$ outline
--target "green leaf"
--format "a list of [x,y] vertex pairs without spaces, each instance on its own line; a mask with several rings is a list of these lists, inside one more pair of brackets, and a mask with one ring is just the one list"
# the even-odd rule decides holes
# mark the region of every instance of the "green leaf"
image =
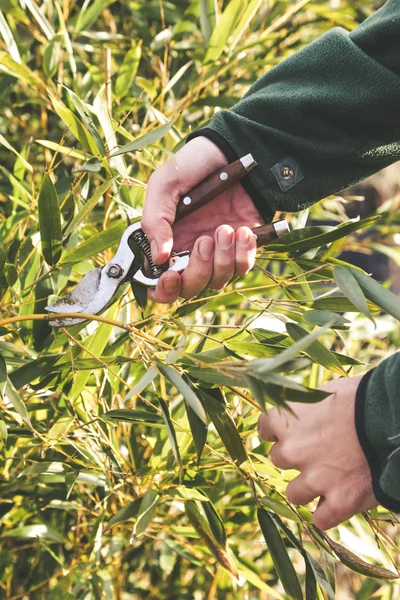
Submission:
[[[87,345],[87,349],[90,354],[96,356],[101,355],[106,345],[113,330],[113,326],[110,324],[102,322],[99,325],[95,333]],[[76,400],[84,389],[87,382],[90,376],[90,371],[80,371],[75,375],[72,387],[69,396],[72,402]],[[113,319],[118,309],[118,305],[113,305],[106,314],[109,319]],[[80,417],[84,417],[83,413]]]
[[287,335],[283,333],[277,333],[277,332],[259,328],[252,328],[249,332],[256,340],[267,345],[277,346],[281,342],[287,339]]
[[[331,311],[338,312],[348,312],[359,313],[358,309],[354,305],[347,297],[335,296],[331,296],[318,299],[309,304],[310,307],[317,310]],[[370,304],[369,309],[371,310],[372,306]],[[332,326],[335,324],[333,322]]]
[[225,548],[227,544],[227,536],[226,532],[225,527],[221,518],[218,514],[212,502],[202,500],[202,506],[205,514],[212,534],[215,539],[219,545]]
[[171,446],[174,457],[179,467],[179,474],[180,482],[183,480],[184,472],[178,444],[174,427],[171,420],[167,404],[165,402],[160,396],[159,399],[160,405],[168,436]]
[[297,354],[305,350],[326,331],[330,328],[330,325],[326,325],[318,330],[306,336],[273,358],[259,359],[252,361],[249,365],[249,370],[255,377],[276,370],[281,367],[287,362],[295,358]]
[[[300,252],[304,252],[311,249],[320,247],[333,242],[344,237],[349,234],[368,227],[378,220],[381,216],[377,215],[360,220],[350,220],[327,232],[321,232],[321,228],[316,228],[320,232],[315,234],[315,228],[305,228],[293,231],[285,236],[285,241],[280,243],[276,242],[268,245],[268,250],[289,252],[291,254]],[[299,237],[304,238],[297,241]]]
[[6,363],[4,358],[0,353],[0,398],[3,399],[5,394],[7,383],[7,372]]
[[124,404],[130,399],[136,395],[142,392],[154,379],[158,373],[155,367],[151,367],[153,368],[149,369],[126,395],[124,399]]
[[[33,168],[31,164],[27,162],[25,158],[8,142],[4,136],[0,134],[0,144],[1,144],[16,155],[23,166],[31,173],[33,172]],[[1,11],[0,14],[1,16]]]
[[74,170],[74,173],[97,173],[101,171],[102,165],[99,159],[97,158],[93,158],[86,162],[80,167]]
[[241,355],[245,355],[250,356],[256,358],[261,358],[274,356],[279,353],[279,349],[272,346],[273,345],[269,346],[258,343],[246,341],[240,341],[232,340],[234,341],[225,342],[224,346],[235,353]]
[[184,500],[197,500],[205,503],[209,503],[209,498],[205,494],[199,490],[195,488],[190,488],[183,485],[180,485],[175,487],[169,488],[167,492],[169,496],[180,498]]
[[43,178],[38,201],[39,223],[42,251],[46,262],[51,266],[56,265],[61,256],[62,252],[61,241],[62,241],[61,218],[57,193],[55,188],[48,174],[46,172]]
[[131,85],[136,75],[139,65],[142,50],[140,45],[136,45],[125,54],[123,62],[119,70],[115,85],[115,94],[121,99],[129,93]]
[[64,38],[62,33],[57,33],[49,42],[44,52],[42,65],[44,74],[48,77],[52,77],[56,74],[59,67],[60,62],[62,54],[62,43]]
[[208,43],[212,33],[216,25],[216,19],[218,7],[216,0],[199,0],[200,10],[200,23],[203,36],[205,43]]
[[335,266],[333,270],[333,275],[336,283],[339,288],[357,308],[361,312],[365,315],[375,324],[374,320],[371,315],[363,291],[360,286],[352,271],[343,266]]
[[231,417],[228,413],[228,409],[221,393],[220,389],[205,390],[200,390],[204,405],[209,416],[220,436],[222,441],[231,457],[236,464],[240,465],[247,460],[247,454],[241,437]]
[[[327,349],[322,343],[317,340],[309,345],[305,351],[311,359],[326,368],[343,376],[347,376],[341,364],[334,354]],[[287,323],[286,328],[291,338],[296,342],[307,336],[309,332],[298,325],[293,323]]]
[[242,0],[230,0],[230,1],[223,13],[219,22],[213,31],[209,41],[207,51],[203,62],[206,64],[212,63],[218,60],[223,52],[229,37],[233,32],[238,22],[243,11],[243,4]]
[[79,150],[54,142],[48,140],[36,139],[35,142],[49,149],[53,150],[58,153],[66,155],[72,158],[76,158],[82,160],[86,160],[87,156],[85,153]]
[[206,522],[200,513],[194,501],[185,502],[185,511],[188,518],[193,527],[202,541],[214,556],[219,563],[230,573],[237,577],[237,573],[236,568],[229,559],[224,547],[221,546],[213,536]]
[[[105,86],[103,85],[96,96],[93,103],[93,108],[100,123],[106,142],[107,150],[111,153],[118,147],[115,128],[111,118],[110,107],[109,108],[105,92]],[[126,180],[129,176],[126,165],[123,157],[111,155],[108,161],[110,167],[115,170]]]
[[[311,403],[318,403],[330,394],[320,390],[300,386],[291,380],[282,376],[270,373],[258,379],[254,377],[248,376],[250,389],[260,403],[264,407],[265,401],[290,410],[287,404],[288,402]],[[255,389],[254,383],[259,384]]]
[[400,298],[392,292],[381,285],[371,277],[356,269],[351,269],[352,274],[362,289],[367,298],[383,310],[397,319],[400,320]]
[[6,45],[8,51],[13,60],[18,63],[22,63],[21,58],[19,52],[18,47],[14,38],[11,30],[5,17],[0,10],[0,32]]
[[203,406],[191,387],[187,384],[179,373],[172,368],[166,365],[158,364],[158,369],[177,389],[182,395],[200,420],[205,424],[207,424],[206,414]]
[[20,64],[13,59],[7,52],[0,51],[0,65],[3,65],[10,74],[23,81],[34,90],[40,89],[41,91],[45,91],[45,87],[41,79],[28,67],[24,64]]
[[204,382],[218,385],[223,386],[239,386],[243,385],[243,378],[239,376],[237,378],[234,373],[227,375],[219,372],[215,370],[210,368],[200,367],[190,367],[189,372],[190,376]]
[[107,229],[96,234],[70,250],[64,254],[61,260],[61,264],[72,264],[84,261],[110,248],[115,244],[119,243],[124,232],[127,227],[127,222],[123,220],[119,220],[110,225]]
[[306,564],[306,572],[311,569],[318,584],[324,592],[324,597],[326,596],[327,600],[335,600],[335,592],[326,573],[319,563],[315,560],[313,556],[305,550],[301,543],[283,521],[275,514],[270,515],[273,520],[286,536],[293,545],[303,556]]
[[291,508],[288,504],[285,504],[276,499],[269,496],[262,496],[259,500],[262,505],[273,511],[283,517],[301,524],[302,521],[300,517],[296,514],[295,510]]
[[196,448],[197,458],[197,464],[199,465],[204,447],[207,438],[208,426],[198,416],[191,407],[185,398],[185,405],[189,422],[189,425],[193,436],[193,440]]
[[24,422],[30,427],[32,426],[26,407],[22,399],[19,395],[17,391],[8,377],[5,393],[5,395]]
[[137,520],[134,527],[132,538],[135,538],[139,536],[145,531],[152,520],[156,511],[158,505],[160,501],[160,495],[153,489],[149,488],[144,495],[141,502]]
[[350,321],[342,316],[336,313],[331,311],[317,310],[308,310],[304,315],[304,319],[310,323],[321,326],[327,325],[328,323],[332,323],[332,328],[339,328],[348,326],[350,323]]
[[99,153],[98,147],[95,140],[91,134],[86,128],[85,126],[63,102],[53,94],[49,92],[50,99],[55,111],[71,132],[75,137],[90,154],[96,157]]
[[36,524],[32,525],[28,525],[19,527],[3,532],[0,537],[5,538],[28,539],[42,538],[46,540],[62,543],[65,541],[62,535],[53,529],[44,524]]
[[247,6],[245,11],[240,20],[233,33],[229,42],[229,50],[233,51],[242,36],[248,27],[251,21],[257,12],[260,8],[264,0],[250,0]]
[[138,137],[133,141],[117,150],[111,154],[111,157],[115,157],[124,154],[128,152],[134,152],[143,148],[155,142],[160,139],[167,134],[173,125],[177,118],[175,118],[160,126],[154,129],[148,133],[142,136]]
[[88,106],[70,89],[64,85],[63,87],[67,92],[72,102],[74,107],[78,113],[83,122],[86,126],[96,143],[98,150],[103,157],[106,152],[104,144],[100,134],[97,129],[94,122]]
[[95,192],[90,199],[86,202],[82,208],[75,216],[69,224],[64,233],[64,237],[67,237],[70,233],[78,228],[85,220],[94,208],[111,185],[115,180],[115,178],[111,178],[106,180],[101,186],[97,188]]
[[1,419],[0,420],[0,438],[3,443],[3,444],[7,444],[8,434],[8,430],[5,422]]
[[116,409],[103,413],[101,416],[102,419],[107,420],[137,423],[142,423],[151,426],[155,424],[162,424],[164,421],[161,415],[148,411],[137,409]]
[[258,508],[258,518],[261,529],[271,555],[272,559],[281,582],[286,592],[289,596],[298,600],[303,600],[303,594],[292,562],[276,526],[268,512],[262,508]]
[[79,13],[78,18],[76,22],[75,29],[75,33],[78,33],[90,27],[90,25],[96,21],[103,11],[107,7],[115,2],[115,0],[94,0],[88,7],[88,3],[85,3]]
[[136,517],[139,511],[142,501],[142,497],[138,497],[127,505],[119,510],[109,521],[105,529],[105,531],[109,530],[112,527],[120,523],[128,521],[128,520]]

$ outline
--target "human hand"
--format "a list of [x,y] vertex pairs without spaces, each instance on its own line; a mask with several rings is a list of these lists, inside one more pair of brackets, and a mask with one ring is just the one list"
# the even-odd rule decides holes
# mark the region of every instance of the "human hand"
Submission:
[[291,503],[304,505],[319,497],[319,503],[313,515],[313,524],[322,529],[328,529],[337,525],[356,514],[375,507],[379,504],[373,493],[369,466],[357,438],[354,416],[356,391],[362,376],[333,380],[320,388],[332,394],[317,404],[289,403],[295,415],[275,408],[260,416],[258,423],[258,431],[263,440],[276,442],[271,449],[270,456],[273,463],[280,469],[295,469],[301,472],[287,487],[287,498]]
[[160,265],[168,259],[172,249],[176,251],[191,250],[189,265],[181,275],[171,271],[162,275],[156,289],[149,294],[156,302],[171,303],[179,297],[189,298],[200,293],[204,288],[220,289],[226,285],[232,277],[246,274],[253,267],[256,251],[256,240],[250,229],[264,223],[250,198],[239,183],[233,185],[213,200],[178,222],[174,224],[176,209],[180,196],[187,192],[214,171],[228,164],[226,157],[216,145],[205,137],[199,137],[190,141],[169,160],[152,174],[149,181],[142,219],[142,227],[150,241],[153,260]]

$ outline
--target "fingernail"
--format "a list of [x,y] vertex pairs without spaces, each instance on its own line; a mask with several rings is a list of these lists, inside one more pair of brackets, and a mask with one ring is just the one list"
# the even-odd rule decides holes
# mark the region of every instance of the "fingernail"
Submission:
[[171,293],[177,291],[177,290],[179,286],[179,279],[175,277],[170,277],[163,280],[163,287],[167,292]]
[[237,233],[236,240],[239,245],[245,247],[247,246],[250,240],[251,232],[247,229],[240,229]]
[[201,240],[198,246],[198,251],[201,258],[205,260],[209,260],[211,257],[213,252],[214,244],[213,240],[211,239],[207,239],[209,240]]
[[157,240],[152,240],[151,245],[151,252],[153,259],[156,257],[158,257],[159,251],[158,245],[156,241]]
[[233,236],[233,231],[230,231],[223,228],[223,229],[219,230],[217,235],[217,239],[219,247],[222,249],[228,249],[232,246]]

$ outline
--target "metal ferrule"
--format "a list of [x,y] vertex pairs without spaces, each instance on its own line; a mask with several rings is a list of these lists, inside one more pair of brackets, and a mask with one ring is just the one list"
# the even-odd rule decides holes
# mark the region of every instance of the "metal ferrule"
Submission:
[[286,220],[280,220],[273,223],[274,228],[278,238],[290,232],[290,229],[288,224]]
[[257,164],[251,153],[248,154],[239,159],[246,171],[251,171]]

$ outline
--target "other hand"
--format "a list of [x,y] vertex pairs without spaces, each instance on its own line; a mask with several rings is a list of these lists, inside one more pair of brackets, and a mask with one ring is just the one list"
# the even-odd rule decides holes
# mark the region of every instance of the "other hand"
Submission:
[[256,250],[256,240],[250,229],[264,223],[250,198],[239,183],[235,184],[212,201],[174,225],[177,204],[181,195],[187,192],[214,171],[228,164],[226,157],[216,145],[205,137],[199,137],[190,141],[169,160],[154,172],[149,179],[142,219],[142,226],[151,244],[153,260],[159,264],[165,262],[173,249],[177,251],[191,250],[189,265],[181,275],[174,272],[163,273],[155,290],[150,292],[150,296],[157,302],[172,303],[180,296],[188,299],[198,294],[205,288],[220,289],[226,285],[232,277],[245,275],[254,265]]
[[328,529],[337,525],[356,514],[375,507],[379,504],[373,493],[369,466],[357,438],[354,416],[355,412],[355,396],[361,376],[333,380],[321,388],[332,394],[317,404],[289,403],[295,415],[274,408],[259,417],[258,430],[262,439],[273,442],[270,455],[272,461],[279,469],[297,469],[301,474],[290,482],[287,488],[287,499],[294,504],[305,505],[319,497],[319,502],[313,516],[313,524],[322,529]]

